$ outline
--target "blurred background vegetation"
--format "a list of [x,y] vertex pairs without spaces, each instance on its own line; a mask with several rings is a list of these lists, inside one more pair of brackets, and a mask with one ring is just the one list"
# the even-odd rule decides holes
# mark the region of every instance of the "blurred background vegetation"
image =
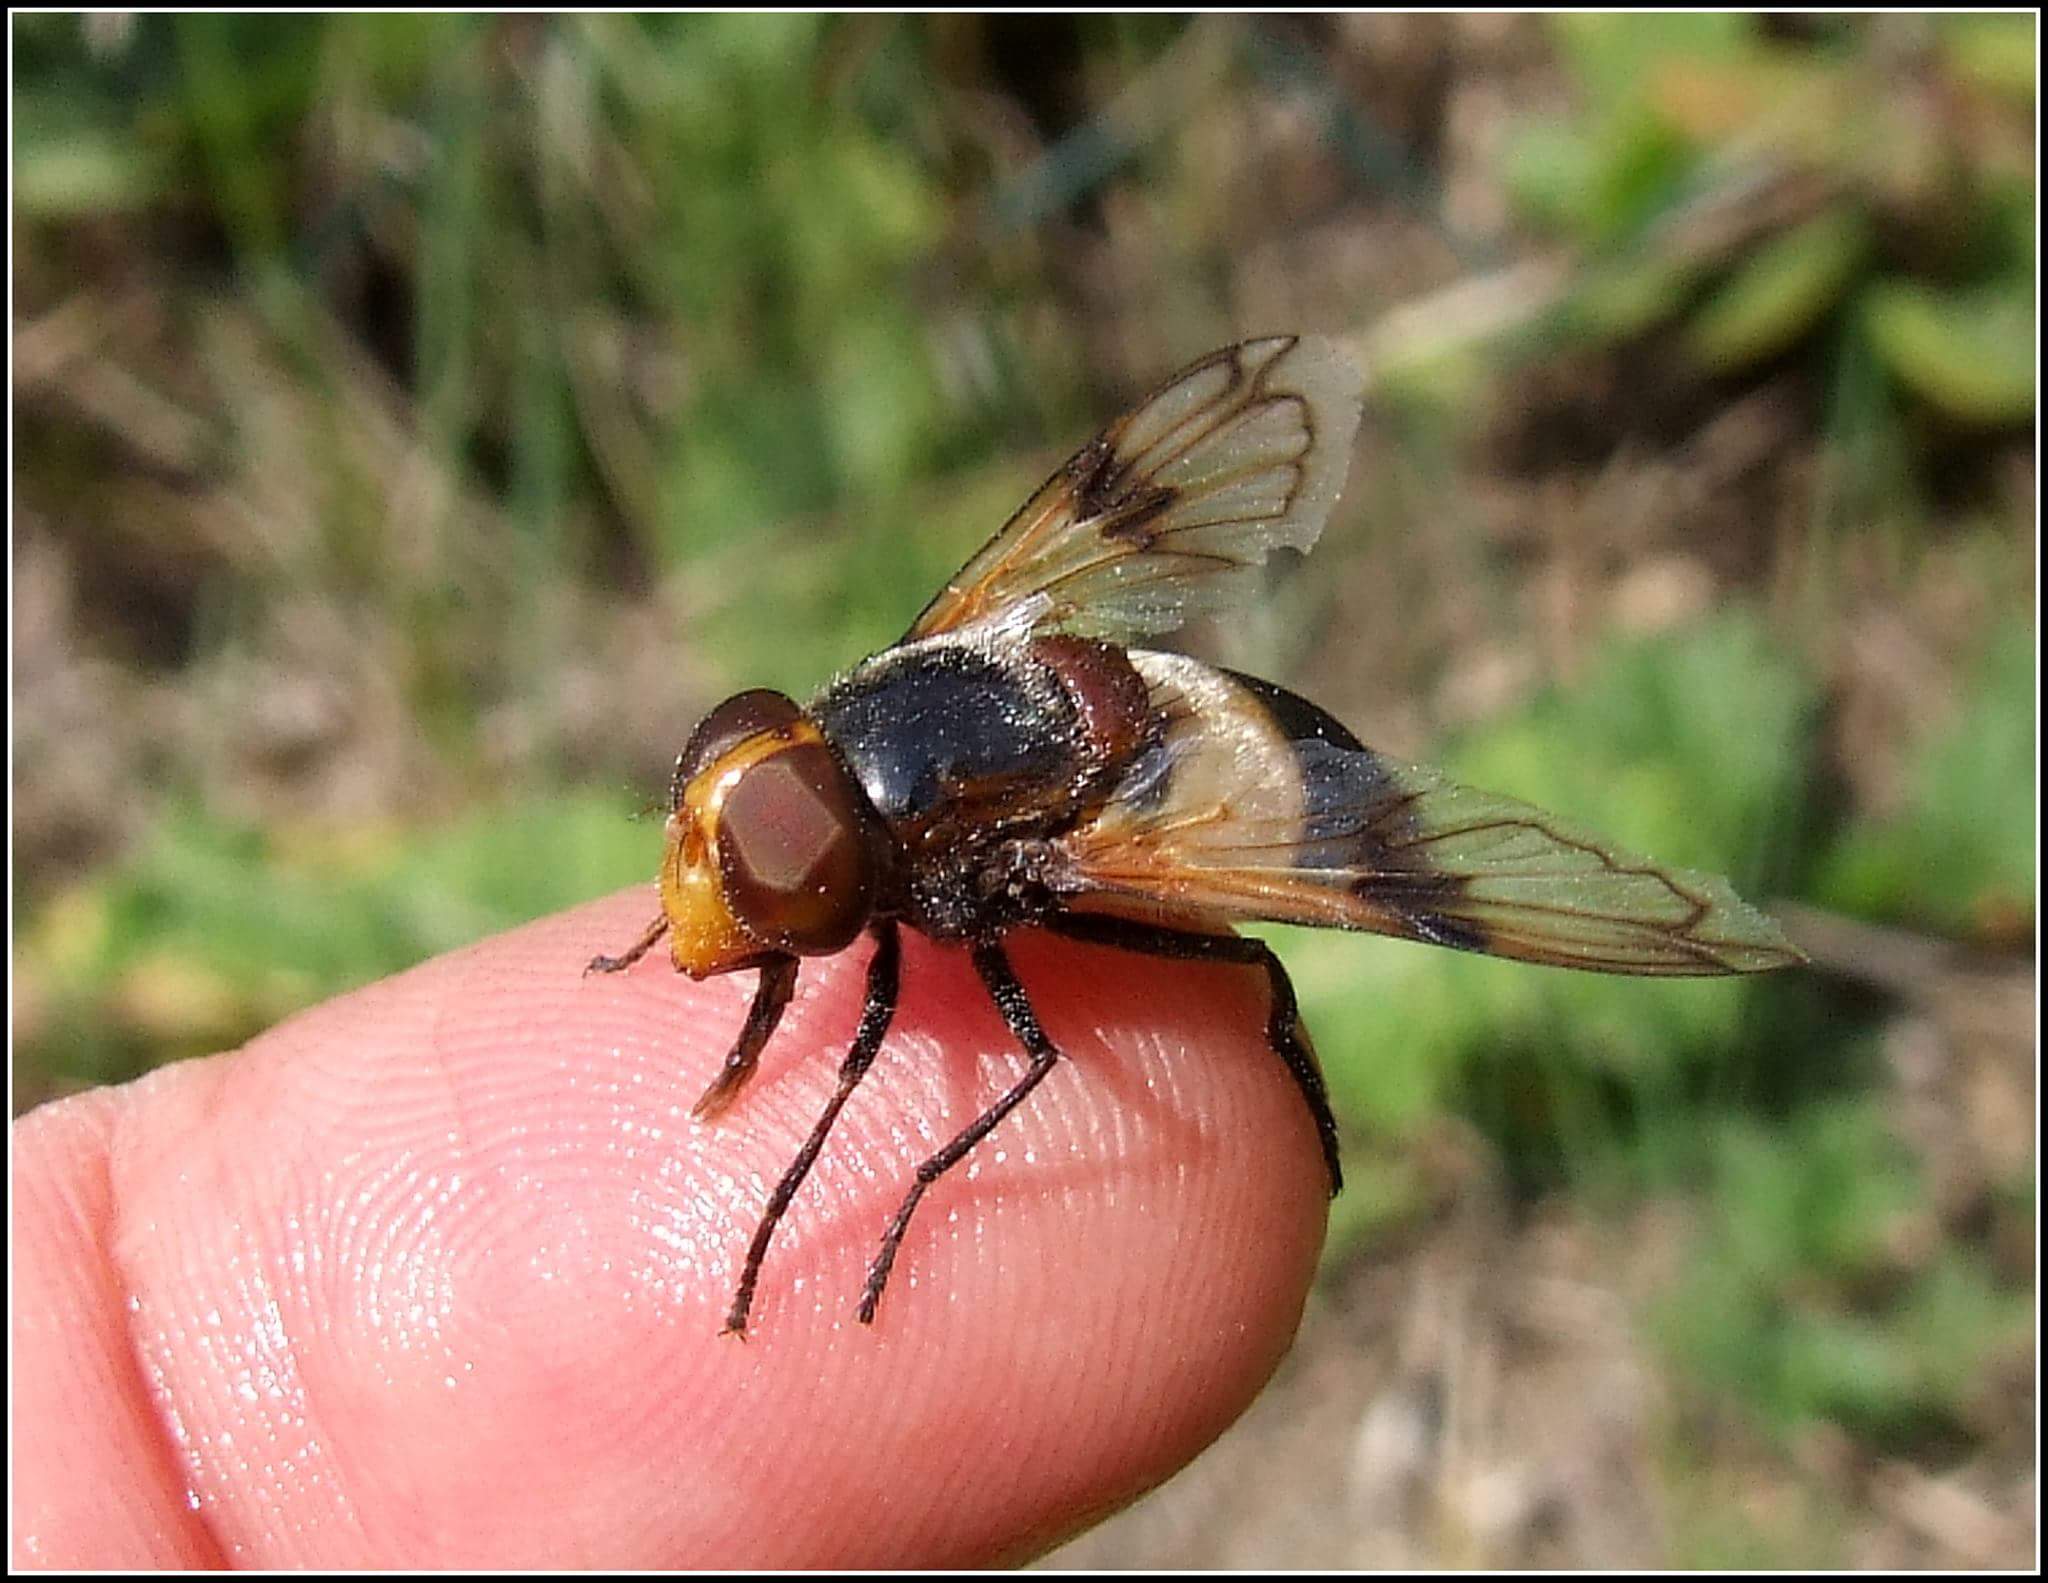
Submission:
[[1755,985],[1602,981],[1355,938],[1284,935],[1351,1143],[1325,1283],[1291,1362],[1250,1418],[1177,1482],[1060,1554],[1073,1565],[2025,1566],[2035,1541],[2035,22],[2031,16],[1138,18],[18,16],[14,18],[14,1106],[239,1042],[295,1008],[562,905],[651,877],[659,831],[635,819],[700,708],[743,684],[804,691],[901,629],[929,592],[1090,427],[1187,358],[1242,335],[1299,328],[1344,336],[1373,376],[1371,414],[1345,499],[1308,575],[1280,569],[1267,604],[1194,646],[1308,690],[1376,745],[1544,805],[1668,860],[1721,871],[1780,912],[1816,966]]

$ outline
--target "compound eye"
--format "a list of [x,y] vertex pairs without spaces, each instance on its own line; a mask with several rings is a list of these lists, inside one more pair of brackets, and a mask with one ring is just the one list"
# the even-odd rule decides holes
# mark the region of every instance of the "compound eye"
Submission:
[[732,696],[711,710],[695,728],[676,764],[672,800],[679,805],[681,789],[728,750],[751,737],[767,731],[787,727],[801,718],[798,706],[784,694],[768,689],[752,689]]
[[727,793],[719,812],[717,841],[728,906],[750,933],[776,949],[802,954],[823,954],[849,944],[870,917],[875,885],[867,812],[860,792],[826,746],[804,741],[751,764]]

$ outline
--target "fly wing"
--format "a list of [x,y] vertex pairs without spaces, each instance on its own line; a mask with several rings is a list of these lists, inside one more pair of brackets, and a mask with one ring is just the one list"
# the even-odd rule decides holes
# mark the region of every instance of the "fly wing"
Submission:
[[1774,925],[1717,878],[1648,862],[1528,805],[1457,784],[1434,770],[1393,762],[1366,748],[1324,712],[1272,685],[1212,669],[1182,656],[1133,652],[1153,696],[1160,733],[1104,807],[1061,840],[1068,905],[1190,927],[1219,928],[1240,920],[1266,920],[1368,931],[1533,962],[1612,973],[1683,976],[1763,971],[1802,960]]
[[1095,437],[1053,475],[930,603],[906,636],[908,642],[995,618],[1029,600],[1038,629],[1116,640],[1173,629],[1190,613],[1230,600],[1276,545],[1305,551],[1313,545],[1342,486],[1359,418],[1363,376],[1331,341],[1288,336],[1249,341],[1219,350],[1188,367]]

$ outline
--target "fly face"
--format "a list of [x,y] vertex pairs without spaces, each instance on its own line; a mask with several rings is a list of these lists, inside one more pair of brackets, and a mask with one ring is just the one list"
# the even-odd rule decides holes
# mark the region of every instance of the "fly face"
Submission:
[[761,964],[767,959],[835,953],[855,939],[873,911],[878,866],[873,813],[815,723],[782,694],[757,689],[734,696],[705,717],[676,764],[661,875],[661,896],[675,967],[696,979]]
[[1235,923],[1264,919],[1370,932],[1556,966],[1645,976],[1765,971],[1802,960],[1773,924],[1713,877],[1659,866],[1526,805],[1378,755],[1321,710],[1275,686],[1178,655],[1123,646],[1242,596],[1273,548],[1310,549],[1342,485],[1361,411],[1361,374],[1335,344],[1287,335],[1228,346],[1183,370],[1070,458],[930,602],[898,646],[855,667],[805,711],[779,693],[741,693],[708,716],[677,763],[661,882],[663,912],[623,956],[593,961],[596,971],[626,968],[671,930],[674,965],[693,976],[758,967],[758,992],[732,1052],[696,1111],[715,1116],[740,1090],[794,990],[797,961],[874,935],[864,1012],[833,1098],[769,1200],[744,1262],[725,1328],[744,1333],[768,1244],[841,1109],[879,1052],[896,1005],[901,924],[963,946],[1031,1064],[1022,1079],[921,1168],[884,1235],[856,1311],[870,1322],[921,1196],[1033,1091],[1059,1059],[1004,953],[1003,933],[1022,923],[1129,952],[1261,966],[1271,989],[1268,1037],[1315,1121],[1333,1193],[1340,1184],[1336,1127],[1285,970],[1264,943],[1235,935]]

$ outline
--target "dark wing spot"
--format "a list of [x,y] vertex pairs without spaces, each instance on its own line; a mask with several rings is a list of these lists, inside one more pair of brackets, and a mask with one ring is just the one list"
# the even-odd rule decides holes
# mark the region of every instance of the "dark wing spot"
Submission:
[[1102,515],[1114,507],[1121,495],[1129,475],[1129,464],[1120,457],[1109,434],[1098,434],[1069,463],[1074,483],[1075,497],[1084,520]]
[[1071,468],[1080,521],[1099,523],[1098,532],[1105,538],[1127,541],[1142,549],[1149,547],[1154,537],[1150,527],[1174,507],[1180,492],[1158,484],[1136,485],[1131,464],[1120,455],[1111,436],[1099,435],[1074,458]]
[[[1153,526],[1172,509],[1179,497],[1178,491],[1164,486],[1152,486],[1140,495],[1107,511],[1100,531],[1104,537],[1132,542],[1141,549],[1150,547],[1156,537]],[[1208,557],[1230,564],[1230,557]]]
[[1356,891],[1378,907],[1397,902],[1400,914],[1412,936],[1427,943],[1483,954],[1492,952],[1492,934],[1474,921],[1440,910],[1460,900],[1469,883],[1463,877],[1438,874],[1421,874],[1393,883],[1383,876],[1359,881]]

